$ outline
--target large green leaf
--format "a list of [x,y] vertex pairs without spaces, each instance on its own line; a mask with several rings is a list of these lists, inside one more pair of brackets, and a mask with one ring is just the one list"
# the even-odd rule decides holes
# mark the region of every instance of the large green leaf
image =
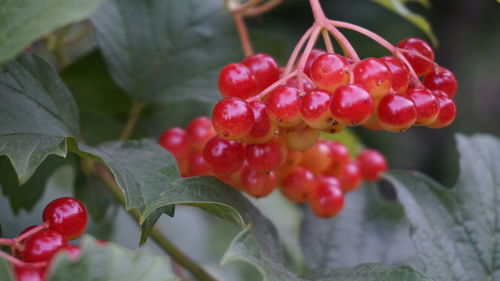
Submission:
[[329,270],[319,270],[311,272],[306,276],[312,281],[328,281],[332,280],[339,281],[432,281],[431,278],[409,266],[388,267],[380,264],[364,264],[354,268]]
[[29,0],[5,0],[0,2],[0,64],[17,55],[33,41],[45,34],[50,32],[66,24],[87,18],[102,0],[41,0],[37,1]]
[[417,251],[425,265],[426,272],[437,281],[445,281],[500,280],[500,191],[500,142],[496,138],[486,135],[478,135],[471,137],[457,135],[458,149],[461,156],[460,160],[461,174],[455,187],[450,190],[421,174],[409,172],[394,172],[387,176],[397,189],[399,199],[402,203],[412,226],[412,237],[416,245]]
[[402,208],[397,202],[390,202],[380,198],[377,193],[376,186],[368,183],[357,190],[346,195],[345,207],[340,214],[333,218],[327,219],[317,218],[308,208],[305,213],[305,218],[302,226],[301,241],[306,261],[311,269],[322,268],[329,268],[352,267],[364,263],[382,263],[390,265],[410,264],[419,265],[409,233],[409,225]]
[[119,86],[136,99],[143,101],[190,98],[195,97],[200,99],[212,101],[218,98],[217,85],[217,75],[221,67],[231,61],[239,60],[242,56],[239,43],[229,14],[224,6],[224,2],[219,0],[109,0],[104,3],[91,18],[96,30],[98,45],[105,58],[112,76]]

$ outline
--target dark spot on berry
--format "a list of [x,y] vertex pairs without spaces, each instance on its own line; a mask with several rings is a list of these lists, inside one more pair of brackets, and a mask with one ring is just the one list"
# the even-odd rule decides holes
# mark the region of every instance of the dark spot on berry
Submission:
[[230,134],[226,131],[224,131],[223,134],[224,137],[228,137],[229,135]]
[[277,118],[277,122],[280,122],[281,124],[282,120],[281,118]]
[[340,123],[336,120],[334,120],[332,124],[333,125],[337,125]]
[[331,118],[328,118],[326,121],[327,123],[331,123],[335,121]]

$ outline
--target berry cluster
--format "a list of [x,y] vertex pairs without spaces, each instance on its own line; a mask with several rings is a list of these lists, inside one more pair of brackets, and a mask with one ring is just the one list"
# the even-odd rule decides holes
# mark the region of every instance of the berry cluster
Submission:
[[84,233],[87,226],[88,215],[84,205],[76,199],[68,197],[65,197],[54,200],[46,206],[43,212],[43,223],[37,226],[32,226],[28,227],[21,232],[19,236],[13,239],[1,239],[1,244],[10,246],[12,251],[12,256],[6,254],[2,252],[0,253],[10,261],[13,267],[17,281],[40,281],[45,280],[48,267],[50,262],[57,252],[62,250],[66,251],[70,258],[76,259],[80,253],[80,249],[78,245],[69,244],[68,241],[76,239]]
[[[274,132],[268,142],[251,144],[235,140],[227,140],[217,135],[208,118],[204,117],[198,117],[190,122],[186,129],[176,127],[168,129],[160,136],[159,143],[173,154],[177,161],[183,176],[193,176],[210,175],[218,178],[229,185],[250,195],[257,198],[268,196],[279,186],[283,196],[293,202],[302,203],[308,202],[316,215],[323,217],[329,217],[338,213],[343,206],[344,194],[357,188],[363,180],[376,181],[387,168],[387,164],[383,155],[373,149],[367,149],[355,158],[350,158],[348,148],[340,142],[324,140],[314,141],[313,145],[301,151],[288,148],[285,137]],[[298,137],[299,142],[303,139]]]

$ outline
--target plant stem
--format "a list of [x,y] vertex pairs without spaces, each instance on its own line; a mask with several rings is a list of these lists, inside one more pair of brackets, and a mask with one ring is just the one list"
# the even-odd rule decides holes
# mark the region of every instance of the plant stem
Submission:
[[38,267],[42,267],[47,265],[47,262],[43,262],[29,263],[22,261],[0,250],[0,258],[2,258],[6,260],[13,265],[19,266],[23,266]]
[[309,0],[312,12],[316,23],[323,24],[325,23],[326,17],[322,8],[319,2],[319,0]]
[[[315,26],[314,26],[310,37],[308,42],[301,56],[299,63],[297,67],[298,70],[303,71],[304,68],[308,58],[314,46],[315,45],[321,31],[321,26],[317,25]],[[299,82],[301,81],[300,79]]]
[[76,43],[88,35],[92,30],[92,26],[90,23],[86,22],[83,28],[76,34],[75,35],[64,40],[64,45],[72,45]]
[[233,10],[230,11],[233,13],[240,13],[245,11],[257,5],[264,0],[250,0],[241,5],[239,5],[237,1],[230,1],[234,7],[229,7]]
[[11,246],[15,244],[15,243],[14,239],[0,238],[0,245]]
[[364,35],[370,38],[378,43],[382,46],[387,49],[392,53],[395,53],[396,49],[396,47],[379,35],[367,29],[350,23],[339,21],[329,20],[328,22],[332,24],[333,26],[338,27],[349,29],[355,31]]
[[261,15],[273,9],[278,6],[285,1],[283,0],[270,0],[263,4],[246,9],[242,14],[246,17],[253,17]]
[[132,107],[130,111],[129,117],[126,124],[125,125],[119,138],[118,139],[123,141],[129,139],[136,125],[142,111],[145,105],[144,103],[141,103],[134,101]]
[[288,61],[284,71],[283,73],[285,76],[290,73],[302,48],[305,43],[309,38],[313,30],[314,26],[314,25],[306,31],[301,38],[295,47]]
[[249,103],[260,100],[262,98],[270,92],[285,82],[289,79],[297,74],[297,73],[298,72],[294,71],[289,74],[284,76],[280,79],[269,86],[257,95],[247,99],[246,101]]
[[[178,248],[164,235],[160,229],[155,226],[150,233],[151,238],[157,243],[159,247],[163,249],[170,257],[181,265],[200,281],[218,281],[213,277],[194,261],[190,258]],[[109,171],[102,165],[96,162],[95,168],[95,172],[105,184],[105,185],[119,203],[125,208],[125,199],[121,188],[116,184],[115,180]],[[131,209],[128,213],[135,219],[138,224],[140,217],[136,209]]]
[[323,31],[321,31],[325,46],[327,50],[327,52],[332,53],[334,53],[334,49],[329,35],[328,30],[324,29],[321,30]]
[[64,51],[65,44],[64,43],[64,39],[69,30],[71,26],[69,25],[68,25],[63,27],[60,31],[55,34],[57,34],[55,38],[55,44],[53,49],[52,52],[56,60],[61,68],[63,68],[69,64],[69,60]]
[[326,23],[325,27],[334,37],[340,45],[344,53],[344,55],[351,57],[355,62],[359,61],[360,59],[357,53],[351,44],[345,36],[336,28],[332,25]]
[[245,23],[241,12],[233,12],[233,17],[238,33],[241,44],[242,49],[244,53],[245,57],[250,55],[253,54],[253,50],[251,42],[246,25]]
[[15,238],[14,239],[15,243],[17,243],[24,240],[32,235],[41,231],[48,228],[48,224],[47,223],[43,223],[33,228],[19,236]]

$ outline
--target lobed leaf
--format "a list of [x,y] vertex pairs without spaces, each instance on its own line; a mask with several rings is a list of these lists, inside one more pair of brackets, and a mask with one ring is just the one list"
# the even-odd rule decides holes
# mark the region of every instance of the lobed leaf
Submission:
[[353,268],[345,269],[339,269],[317,270],[307,274],[308,279],[312,281],[327,281],[331,280],[340,281],[431,281],[433,280],[424,274],[409,266],[388,267],[381,264],[364,264]]

